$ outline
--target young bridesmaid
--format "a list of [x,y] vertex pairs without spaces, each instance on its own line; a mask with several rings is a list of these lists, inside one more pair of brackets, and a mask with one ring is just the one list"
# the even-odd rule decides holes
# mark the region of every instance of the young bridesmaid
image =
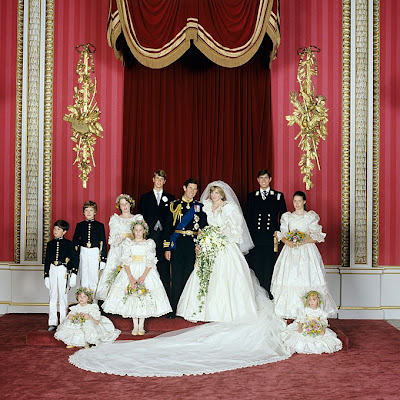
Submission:
[[87,348],[91,345],[96,345],[102,342],[111,342],[117,339],[121,331],[114,328],[113,323],[107,318],[100,315],[100,311],[98,305],[93,303],[93,290],[85,287],[81,287],[76,290],[76,298],[78,304],[70,307],[70,312],[59,326],[54,336],[57,339],[62,341],[67,344],[67,348],[79,347],[83,347]]
[[337,337],[335,333],[328,326],[327,313],[321,309],[321,305],[323,302],[319,293],[312,290],[304,295],[304,308],[293,323],[288,326],[284,341],[292,350],[298,353],[311,354],[332,353],[341,350],[342,346],[342,342]]
[[133,326],[132,335],[145,335],[144,322],[147,317],[159,317],[172,311],[167,295],[156,268],[157,263],[155,242],[151,239],[145,240],[149,230],[148,226],[141,215],[135,216],[131,227],[133,234],[133,241],[129,237],[122,243],[121,256],[121,265],[123,266],[117,276],[102,307],[105,312],[122,315],[125,318],[133,318]]

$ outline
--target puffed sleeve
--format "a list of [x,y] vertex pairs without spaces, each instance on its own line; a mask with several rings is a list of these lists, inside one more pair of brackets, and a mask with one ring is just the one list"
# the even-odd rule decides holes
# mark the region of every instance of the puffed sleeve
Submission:
[[146,260],[146,267],[156,268],[157,260],[158,262],[156,255],[156,245],[154,241],[155,240],[149,239],[146,242],[146,247],[147,245],[146,252],[146,256],[145,254]]
[[298,313],[296,318],[295,321],[296,322],[304,324],[307,320],[307,318],[306,313],[304,308],[298,310]]
[[328,326],[328,315],[324,310],[320,309],[319,308],[320,314],[320,320],[323,325],[324,326]]
[[222,228],[224,234],[231,239],[236,243],[240,245],[243,241],[242,236],[243,232],[242,228],[242,224],[244,221],[242,214],[236,205],[237,204],[227,203],[222,208],[223,223]]
[[282,239],[282,238],[286,237],[289,231],[289,218],[291,214],[291,212],[287,212],[283,214],[280,221],[280,231],[277,232],[277,237],[280,242]]
[[318,214],[313,211],[308,211],[308,216],[310,219],[309,227],[310,237],[320,243],[324,241],[326,234],[322,232],[322,227],[319,223],[320,218],[319,218]]
[[109,225],[109,238],[108,242],[110,246],[111,247],[115,247],[122,243],[124,237],[121,232],[120,225],[118,218],[120,218],[115,214],[110,218]]
[[132,260],[131,256],[133,255],[132,246],[132,240],[129,238],[127,238],[122,242],[121,247],[121,258],[120,260],[123,265],[130,265],[130,264]]
[[96,320],[100,320],[101,315],[100,310],[97,304],[91,304],[89,310],[88,314],[93,318]]

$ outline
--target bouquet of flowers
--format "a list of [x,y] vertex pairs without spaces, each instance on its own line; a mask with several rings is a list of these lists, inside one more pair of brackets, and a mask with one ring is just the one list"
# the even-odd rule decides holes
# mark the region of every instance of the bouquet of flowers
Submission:
[[307,234],[304,233],[295,229],[292,231],[288,232],[287,236],[286,234],[286,239],[293,243],[295,246],[296,247],[303,242],[307,238]]
[[201,311],[204,304],[204,296],[208,293],[209,281],[217,255],[225,249],[227,238],[218,226],[206,226],[201,232],[196,240],[196,244],[200,247],[197,253],[196,263],[197,267],[197,271],[196,271],[200,281],[198,296],[197,297],[201,303],[199,308],[199,312]]
[[151,297],[150,291],[146,287],[144,284],[141,284],[137,282],[133,284],[129,283],[125,291],[125,296],[123,297],[123,301],[125,304],[129,296],[133,296],[137,297],[141,301],[142,301],[144,296],[148,295]]
[[80,324],[82,326],[86,321],[84,314],[81,312],[79,313],[77,313],[73,314],[71,321],[72,324]]
[[117,266],[112,270],[110,271],[107,277],[106,283],[109,288],[111,287],[115,280],[122,268],[122,266],[121,264]]
[[315,337],[321,334],[322,330],[323,330],[324,326],[320,320],[318,319],[311,319],[304,323],[303,326],[303,330],[302,332],[304,336],[308,336]]

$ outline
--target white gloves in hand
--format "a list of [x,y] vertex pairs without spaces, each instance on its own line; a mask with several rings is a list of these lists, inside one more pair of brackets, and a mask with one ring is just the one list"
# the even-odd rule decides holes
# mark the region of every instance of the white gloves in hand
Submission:
[[106,267],[106,263],[104,262],[100,262],[100,270],[102,270]]
[[46,277],[44,280],[45,285],[47,289],[50,289],[50,281],[49,277]]
[[69,285],[71,288],[76,286],[76,282],[77,276],[76,274],[72,273],[70,277]]

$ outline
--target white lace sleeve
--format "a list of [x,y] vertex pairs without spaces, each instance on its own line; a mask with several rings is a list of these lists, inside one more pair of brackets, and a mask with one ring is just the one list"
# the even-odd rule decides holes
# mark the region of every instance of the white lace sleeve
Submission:
[[318,214],[313,211],[309,211],[308,214],[310,221],[309,227],[310,237],[320,243],[324,241],[326,234],[322,232],[322,227],[319,223],[320,218],[319,218]]
[[242,236],[243,231],[242,228],[242,215],[235,204],[227,203],[223,206],[222,210],[223,224],[222,229],[225,235],[239,245],[243,242]]
[[146,243],[147,248],[146,251],[146,267],[156,268],[157,260],[158,262],[156,255],[156,245],[153,239],[148,239]]
[[277,237],[280,242],[282,239],[282,238],[286,237],[288,232],[289,232],[289,217],[291,214],[291,212],[286,212],[281,216],[280,225],[280,231],[277,232]]
[[91,304],[89,310],[88,314],[93,318],[96,320],[100,320],[101,314],[99,308],[97,304]]
[[109,234],[109,238],[108,243],[111,247],[115,247],[121,244],[123,240],[123,236],[121,233],[119,218],[115,213],[110,219],[109,224],[109,229],[110,227]]
[[324,326],[328,326],[328,323],[327,314],[324,310],[320,309],[320,320],[323,325]]

